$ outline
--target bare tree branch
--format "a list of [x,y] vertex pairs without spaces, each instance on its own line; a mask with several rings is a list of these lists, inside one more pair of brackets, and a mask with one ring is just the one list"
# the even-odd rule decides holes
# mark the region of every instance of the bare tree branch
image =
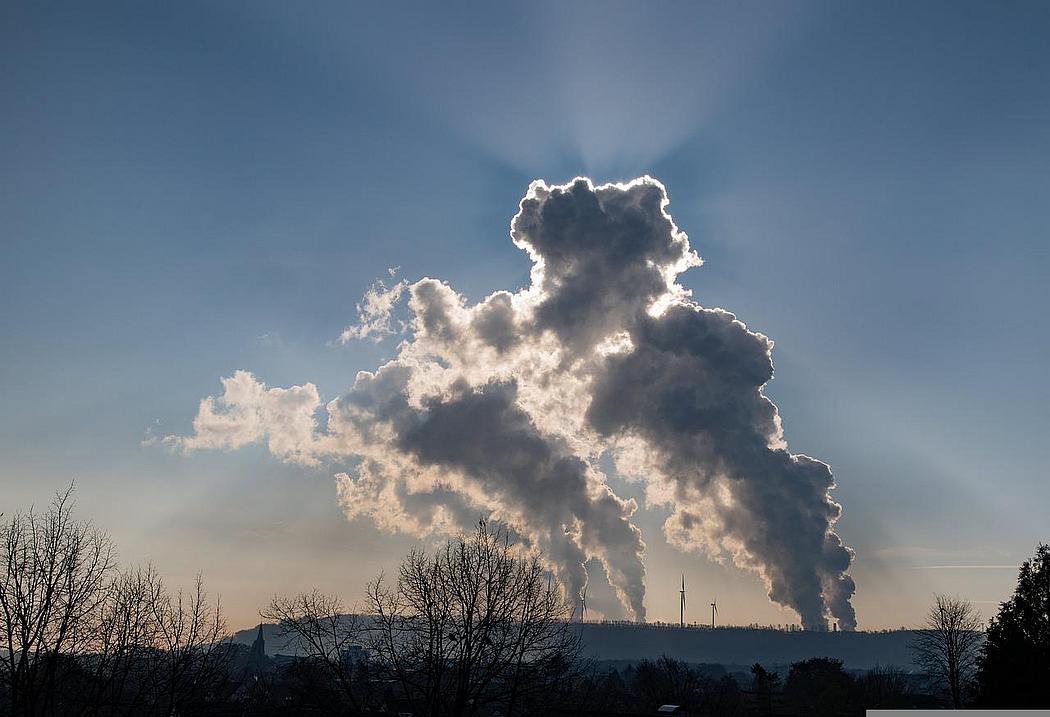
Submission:
[[981,619],[970,602],[942,595],[937,595],[917,635],[911,644],[916,664],[947,692],[955,709],[961,708],[976,671],[976,667],[983,636]]
[[540,561],[510,544],[505,533],[482,522],[473,534],[455,539],[433,554],[415,550],[403,561],[396,585],[387,585],[382,578],[370,585],[367,598],[376,623],[369,630],[369,646],[401,686],[407,697],[423,715],[471,715],[488,707],[498,707],[506,716],[533,710],[540,698],[553,694],[554,687],[573,675],[580,651],[579,636],[568,620],[571,612],[558,589],[550,585]]

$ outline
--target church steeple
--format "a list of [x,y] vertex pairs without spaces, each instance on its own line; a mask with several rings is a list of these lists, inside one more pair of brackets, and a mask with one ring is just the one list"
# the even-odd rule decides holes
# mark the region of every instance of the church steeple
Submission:
[[257,635],[251,647],[250,655],[250,659],[253,663],[260,664],[264,662],[266,658],[265,643],[263,632],[263,626],[261,622],[258,627]]

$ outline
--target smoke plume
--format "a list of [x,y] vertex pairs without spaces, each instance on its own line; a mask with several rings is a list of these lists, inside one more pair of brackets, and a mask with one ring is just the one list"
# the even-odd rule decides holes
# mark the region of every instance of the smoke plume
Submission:
[[[531,285],[516,292],[498,291],[473,305],[444,282],[429,278],[387,289],[377,284],[360,308],[361,324],[343,332],[343,340],[392,331],[388,313],[404,290],[412,316],[396,357],[373,372],[360,372],[350,390],[323,407],[314,385],[270,389],[245,371],[225,380],[225,394],[203,400],[191,436],[166,439],[186,449],[231,448],[262,440],[282,459],[314,464],[355,460],[353,469],[337,475],[340,502],[349,516],[368,515],[381,527],[421,535],[465,529],[483,515],[502,522],[525,544],[540,553],[571,595],[580,595],[588,580],[584,563],[597,558],[626,610],[644,620],[644,542],[631,517],[638,506],[615,495],[597,463],[610,450],[620,474],[646,482],[646,504],[667,504],[673,511],[663,527],[668,540],[683,550],[726,559],[763,577],[772,600],[797,611],[806,629],[826,629],[829,616],[845,629],[854,629],[853,582],[847,572],[853,556],[833,530],[841,509],[829,496],[835,482],[826,463],[788,451],[776,406],[762,392],[772,375],[771,341],[721,309],[702,308],[676,280],[680,273],[702,262],[668,214],[665,188],[647,176],[629,183],[596,186],[581,177],[563,186],[534,181],[511,222],[511,239],[532,259]],[[323,430],[315,419],[323,409],[327,419]]]

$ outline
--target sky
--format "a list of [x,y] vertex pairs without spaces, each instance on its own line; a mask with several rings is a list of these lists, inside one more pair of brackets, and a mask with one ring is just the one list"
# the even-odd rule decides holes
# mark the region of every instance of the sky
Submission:
[[[473,304],[496,290],[528,287],[531,261],[510,239],[510,221],[533,179],[560,184],[582,174],[601,184],[650,174],[666,187],[670,213],[704,263],[677,278],[701,306],[725,308],[774,341],[775,377],[764,391],[777,404],[790,448],[831,464],[844,513],[834,529],[853,550],[858,627],[877,629],[917,623],[936,591],[961,595],[989,617],[1013,587],[1016,566],[1048,539],[1050,391],[1041,376],[1050,345],[1050,90],[1050,9],[1043,3],[456,3],[439,9],[340,3],[172,3],[4,3],[0,17],[0,512],[41,504],[75,479],[79,512],[111,533],[126,563],[152,562],[173,585],[187,585],[199,570],[237,628],[251,625],[272,595],[317,587],[354,602],[380,570],[390,572],[419,538],[383,530],[368,515],[344,516],[333,475],[355,469],[349,458],[308,465],[280,460],[259,443],[234,450],[181,450],[158,437],[191,435],[201,397],[222,394],[220,379],[245,369],[269,386],[315,384],[323,402],[343,396],[358,374],[396,357],[401,336],[340,342],[372,282],[441,278]],[[603,461],[612,490],[643,505],[633,519],[644,539],[647,619],[676,620],[681,574],[695,606],[717,599],[725,623],[796,623],[796,612],[771,604],[757,575],[671,545],[661,530],[668,508],[644,505],[644,489]],[[613,590],[594,581],[588,611],[619,615]]]

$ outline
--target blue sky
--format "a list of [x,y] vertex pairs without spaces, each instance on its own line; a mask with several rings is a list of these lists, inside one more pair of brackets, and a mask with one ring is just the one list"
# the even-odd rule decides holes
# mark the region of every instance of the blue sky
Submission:
[[[563,182],[582,173],[604,182],[649,173],[667,185],[673,216],[707,263],[681,278],[702,305],[724,307],[775,340],[776,377],[766,392],[779,404],[790,446],[832,464],[845,512],[838,531],[856,550],[857,608],[862,628],[914,623],[935,589],[959,593],[988,613],[1013,583],[1011,570],[942,567],[1017,564],[1048,536],[1047,358],[1050,254],[1050,8],[1041,3],[547,4],[454,4],[437,10],[367,4],[185,3],[7,4],[0,16],[0,511],[38,502],[76,477],[81,510],[115,535],[128,561],[152,560],[177,583],[202,568],[240,627],[274,592],[318,585],[353,597],[378,570],[391,567],[412,541],[341,517],[330,470],[282,465],[259,449],[184,455],[141,443],[148,434],[187,433],[200,397],[219,391],[218,379],[244,367],[272,386],[314,381],[327,399],[394,352],[396,341],[337,343],[364,289],[394,265],[405,278],[441,277],[472,298],[527,284],[529,263],[508,239],[508,223],[532,178]],[[758,580],[663,545],[659,512],[639,518],[648,543],[650,618],[677,616],[676,576],[684,569],[696,592],[735,604],[730,622],[787,622],[794,617],[768,605]]]

